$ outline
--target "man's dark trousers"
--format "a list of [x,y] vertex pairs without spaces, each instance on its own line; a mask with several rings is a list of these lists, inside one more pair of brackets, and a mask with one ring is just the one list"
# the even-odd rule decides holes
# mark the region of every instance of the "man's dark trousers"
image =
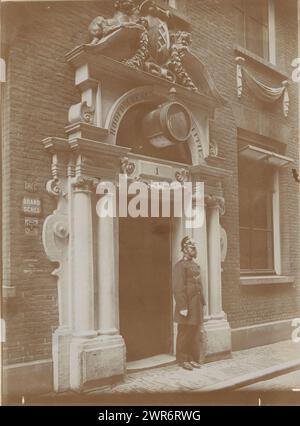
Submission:
[[189,361],[194,361],[199,362],[200,360],[201,340],[202,342],[201,326],[197,325],[182,324],[178,324],[177,332],[176,351],[176,359],[178,363]]

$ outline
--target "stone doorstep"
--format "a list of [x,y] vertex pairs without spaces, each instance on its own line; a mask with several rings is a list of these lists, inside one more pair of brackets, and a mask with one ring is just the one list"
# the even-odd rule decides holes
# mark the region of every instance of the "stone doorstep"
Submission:
[[155,368],[160,367],[164,367],[170,365],[175,364],[176,360],[174,356],[166,354],[161,354],[144,359],[136,361],[128,362],[127,365],[127,373],[132,373]]
[[201,388],[201,392],[211,392],[227,390],[234,390],[239,389],[243,387],[248,386],[257,382],[269,380],[275,377],[295,371],[300,369],[300,357],[299,359],[282,363],[278,365],[274,366],[250,373],[244,374],[237,377],[233,379],[228,379],[220,382],[216,384],[211,385]]

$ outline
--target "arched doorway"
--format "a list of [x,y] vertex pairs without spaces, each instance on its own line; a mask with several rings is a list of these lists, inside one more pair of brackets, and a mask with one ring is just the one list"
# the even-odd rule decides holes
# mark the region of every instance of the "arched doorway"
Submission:
[[[132,218],[119,218],[119,307],[120,333],[126,344],[127,362],[150,358],[158,355],[174,353],[172,274],[174,244],[173,219],[164,217]],[[178,168],[187,170],[192,164],[193,157],[190,146],[195,145],[193,137],[193,122],[191,113],[181,104],[169,99],[157,101],[151,98],[133,105],[124,112],[124,107],[118,116],[123,116],[112,128],[116,133],[115,143],[119,146],[130,148],[130,155],[134,158],[131,169],[125,170],[131,180],[136,178],[149,184],[154,181],[175,182]],[[133,176],[138,169],[142,176]]]

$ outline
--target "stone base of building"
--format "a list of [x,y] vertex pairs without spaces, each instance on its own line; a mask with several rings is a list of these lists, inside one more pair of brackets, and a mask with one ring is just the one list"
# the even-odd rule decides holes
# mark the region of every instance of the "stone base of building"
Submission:
[[55,392],[63,392],[69,390],[70,380],[70,345],[72,338],[72,334],[70,329],[62,327],[60,327],[53,333],[52,338],[52,348],[53,366],[54,364],[53,373],[53,386]]
[[275,343],[286,340],[290,340],[294,329],[292,326],[292,319],[284,320],[266,323],[233,329],[232,330],[232,345],[233,351],[236,351]]
[[[207,337],[206,362],[230,357],[231,350],[236,351],[270,344],[291,339],[292,328],[292,319],[289,320],[278,321],[234,329],[230,329],[227,320],[211,320],[205,323],[205,329]],[[72,350],[76,346],[77,361],[75,366],[76,376],[73,371],[73,379],[77,379],[83,389],[90,387],[94,387],[107,381],[111,382],[115,378],[120,379],[126,372],[125,344],[121,336],[99,336],[94,339],[76,344],[72,343]],[[55,390],[53,382],[54,377],[53,370],[53,363],[51,359],[10,365],[3,368],[3,388],[4,404],[6,400],[21,403],[23,395],[26,403],[26,396],[34,394],[38,395]],[[61,340],[65,338],[56,335],[53,339]],[[68,375],[68,371],[63,373]]]
[[231,329],[229,324],[226,319],[211,319],[204,324],[204,328],[206,336],[206,350],[205,359],[208,361],[227,358],[231,356],[232,345],[231,340]]
[[26,396],[35,394],[38,395],[53,391],[53,364],[51,359],[45,359],[32,362],[14,364],[3,367],[3,403],[14,403],[21,404],[24,396],[24,403],[26,403]]
[[100,336],[89,339],[79,337],[73,338],[70,347],[70,388],[75,391],[80,391],[85,388],[90,387],[95,387],[97,382],[101,382],[105,379],[112,377],[119,377],[124,375],[126,371],[126,353],[125,344],[123,338],[119,336]]

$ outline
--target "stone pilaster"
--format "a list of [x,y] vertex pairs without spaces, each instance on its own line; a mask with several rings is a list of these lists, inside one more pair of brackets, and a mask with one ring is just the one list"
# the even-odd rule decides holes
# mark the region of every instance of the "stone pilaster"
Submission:
[[211,196],[206,198],[206,202],[208,215],[208,221],[207,225],[208,231],[208,267],[210,288],[209,307],[210,315],[212,319],[219,319],[224,317],[224,314],[222,310],[222,293],[221,270],[221,260],[220,227],[220,213],[223,213],[224,209],[224,199],[221,197],[215,197]]
[[231,330],[225,314],[222,308],[222,285],[221,262],[221,250],[220,227],[220,214],[224,214],[225,210],[225,203],[223,197],[217,196],[207,196],[205,200],[206,202],[207,229],[208,251],[208,295],[209,293],[208,304],[209,313],[205,327],[207,338],[206,356],[209,358],[217,358],[226,356],[230,356],[231,350]]
[[50,261],[60,264],[52,273],[57,279],[58,301],[59,323],[58,327],[54,332],[52,336],[53,378],[53,386],[55,391],[60,392],[69,389],[69,374],[70,354],[69,350],[72,332],[71,290],[69,276],[69,266],[70,230],[68,216],[68,204],[67,157],[66,152],[68,147],[66,141],[53,138],[48,138],[43,141],[43,145],[52,157],[51,172],[52,170],[52,179],[47,182],[46,189],[48,194],[56,200],[56,210],[45,219],[43,226],[43,243],[46,254]]

